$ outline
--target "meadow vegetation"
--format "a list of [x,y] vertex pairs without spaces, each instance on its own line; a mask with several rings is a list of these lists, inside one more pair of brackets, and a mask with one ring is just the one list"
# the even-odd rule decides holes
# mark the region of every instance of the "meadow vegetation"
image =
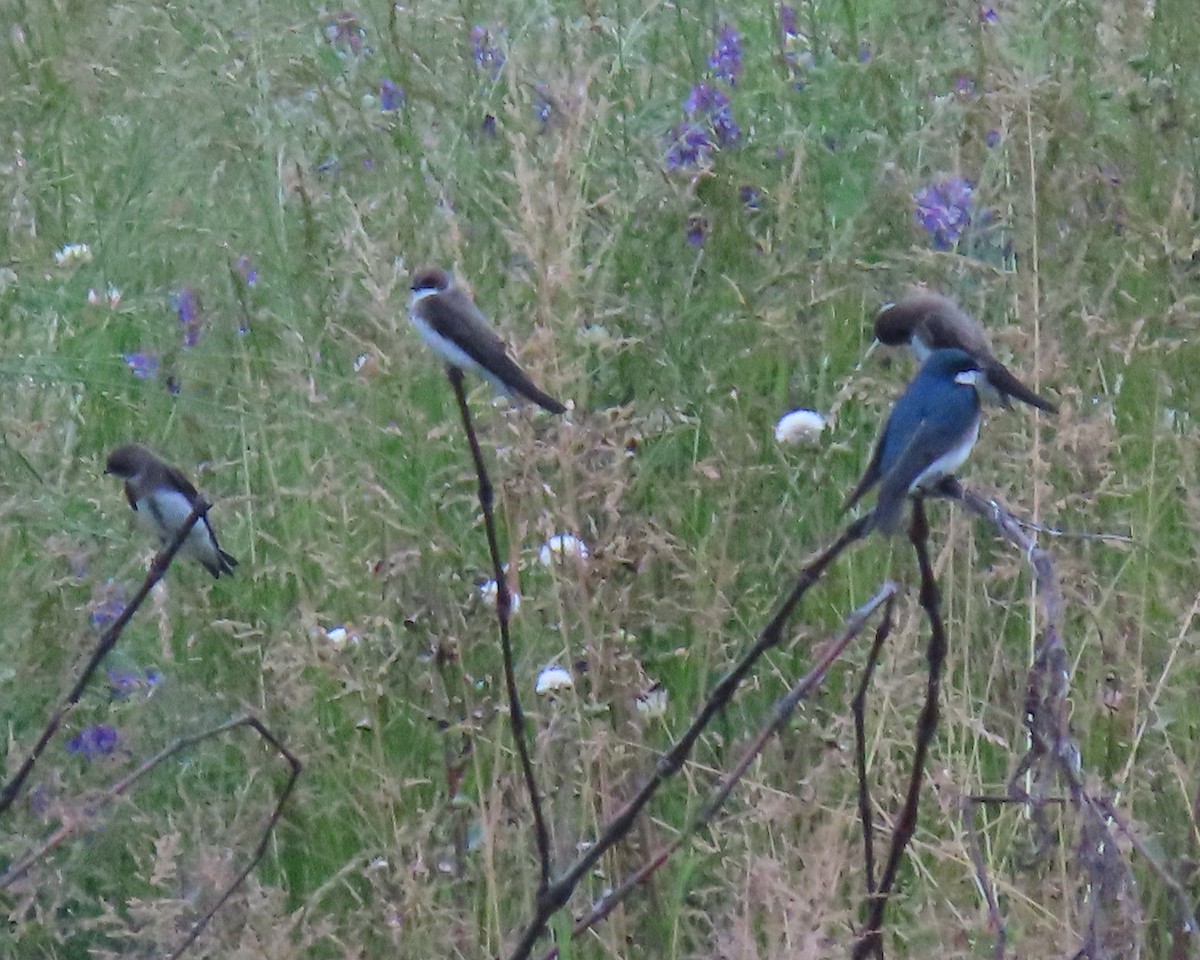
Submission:
[[[1200,26],[1181,0],[913,4],[822,0],[783,5],[370,2],[348,9],[259,0],[238,4],[6,0],[0,44],[0,561],[0,712],[4,779],[12,773],[102,630],[140,583],[153,547],[133,530],[119,483],[101,474],[111,448],[136,439],[183,468],[215,504],[211,520],[240,566],[228,579],[179,562],[137,617],[0,827],[0,865],[69,820],[83,828],[1,897],[0,958],[163,956],[247,858],[287,769],[243,730],[184,751],[115,805],[92,809],[95,793],[173,739],[253,711],[306,765],[265,858],[190,955],[289,958],[500,957],[532,913],[538,870],[505,704],[495,616],[479,586],[491,576],[467,448],[444,372],[407,323],[409,274],[428,263],[454,268],[542,387],[575,407],[565,419],[498,402],[476,381],[470,398],[497,490],[503,545],[521,601],[512,633],[556,864],[572,860],[643,778],[790,586],[803,560],[845,525],[839,510],[912,363],[864,350],[875,310],[915,281],[952,293],[990,329],[999,356],[1062,409],[1057,417],[991,408],[963,483],[1041,524],[1064,591],[1073,724],[1088,785],[1107,796],[1188,890],[1200,848],[1197,617],[1198,175]],[[724,814],[568,954],[579,957],[845,957],[864,897],[849,703],[867,654],[864,637],[733,794]],[[951,647],[920,821],[887,917],[890,956],[989,957],[994,940],[974,878],[960,797],[1002,793],[1024,750],[1024,685],[1040,622],[1024,560],[957,506],[930,504]],[[871,539],[844,556],[804,604],[785,645],[769,654],[631,834],[581,886],[556,924],[558,932],[684,824],[828,635],[889,576],[913,587],[916,568],[904,540]],[[1084,935],[1087,897],[1068,808],[1036,857],[1027,816],[1013,806],[984,808],[977,835],[1019,956],[1072,956]],[[902,799],[925,676],[926,623],[909,595],[869,693],[870,773],[883,832]],[[1181,949],[1174,900],[1139,855],[1124,850],[1138,877],[1145,956]],[[830,418],[816,444],[778,444],[775,421],[796,407]],[[588,558],[538,562],[541,545],[562,532],[586,542]],[[572,672],[573,686],[535,696],[538,673],[554,663]],[[656,682],[668,694],[663,715],[637,707]]]

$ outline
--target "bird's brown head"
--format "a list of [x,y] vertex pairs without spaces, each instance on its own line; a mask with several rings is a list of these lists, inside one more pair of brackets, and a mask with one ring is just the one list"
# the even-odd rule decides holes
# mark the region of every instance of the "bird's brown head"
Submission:
[[447,271],[437,267],[420,270],[414,274],[411,287],[412,291],[416,293],[423,292],[443,292],[451,286],[451,278]]
[[975,348],[974,324],[950,298],[936,292],[921,288],[914,288],[897,302],[886,304],[876,316],[874,324],[875,337],[880,343],[890,346],[907,346],[915,332],[919,334],[929,348],[962,348],[970,350]]
[[126,479],[136,476],[147,465],[154,462],[156,458],[147,448],[137,444],[127,444],[114,449],[108,459],[104,473]]
[[874,335],[879,342],[888,346],[895,346],[907,344],[919,319],[918,315],[903,302],[886,304],[875,317],[874,326]]

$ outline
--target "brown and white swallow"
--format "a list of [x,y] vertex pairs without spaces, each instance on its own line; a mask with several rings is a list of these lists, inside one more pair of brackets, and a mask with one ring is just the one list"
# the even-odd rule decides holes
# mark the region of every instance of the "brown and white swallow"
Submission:
[[497,334],[486,317],[467,294],[456,286],[448,272],[437,267],[415,273],[412,285],[410,319],[428,345],[449,365],[478,373],[505,394],[532,401],[551,413],[562,414],[567,407],[536,386],[510,355],[504,342]]
[[[143,445],[129,444],[116,448],[108,458],[105,473],[125,480],[125,494],[139,524],[165,544],[172,540],[193,510],[199,495],[196,489],[178,469],[164,462]],[[179,551],[199,561],[214,578],[231,573],[237,561],[220,547],[206,515],[195,523]]]
[[920,362],[924,362],[933,350],[950,348],[965,351],[977,362],[984,375],[985,382],[979,384],[984,393],[1008,408],[1011,397],[1051,413],[1057,413],[1057,407],[1025,385],[992,354],[988,336],[980,324],[947,296],[928,290],[915,288],[897,302],[886,304],[876,316],[874,324],[875,338],[881,343],[892,346],[907,346]]

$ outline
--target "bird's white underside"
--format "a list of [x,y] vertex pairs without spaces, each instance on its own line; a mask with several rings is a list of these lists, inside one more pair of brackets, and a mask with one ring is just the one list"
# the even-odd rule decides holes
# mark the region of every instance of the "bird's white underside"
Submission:
[[918,476],[910,486],[910,491],[920,490],[935,485],[943,478],[954,474],[967,459],[978,437],[980,425],[980,419],[976,418],[972,429],[953,447],[928,465]]
[[[137,501],[136,520],[143,528],[164,542],[170,540],[192,512],[192,503],[181,493],[161,490]],[[206,525],[202,523],[195,523],[180,551],[212,564],[219,564],[219,553]],[[164,525],[158,524],[160,516]]]
[[413,308],[422,300],[438,293],[436,289],[413,290],[411,298],[410,319],[424,341],[442,360],[461,369],[471,371],[482,376],[498,391],[509,396],[512,392],[507,385],[489,370],[476,361],[452,340],[435,331]]

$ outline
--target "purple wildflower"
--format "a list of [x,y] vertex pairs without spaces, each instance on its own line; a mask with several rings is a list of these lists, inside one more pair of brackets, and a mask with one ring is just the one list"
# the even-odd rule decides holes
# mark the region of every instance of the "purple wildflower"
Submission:
[[727,107],[712,116],[713,131],[716,135],[718,144],[722,147],[729,147],[737,143],[741,136],[741,130],[733,117],[731,108]]
[[953,248],[970,224],[972,216],[973,188],[969,181],[956,177],[948,177],[922,188],[914,194],[915,212],[917,223],[928,232],[935,248],[941,250],[949,250]]
[[497,133],[497,124],[496,117],[488,112],[485,116],[481,124],[481,131],[486,138],[494,138]]
[[738,78],[742,72],[742,54],[740,33],[730,24],[723,24],[718,31],[713,52],[707,64],[717,79],[726,81],[731,87],[736,85]]
[[710,84],[701,83],[693,87],[682,105],[686,115],[691,118],[699,116],[710,116],[730,106],[730,101],[727,95]]
[[999,22],[999,18],[997,13],[993,6],[982,5],[979,10],[979,21],[984,24]]
[[812,68],[814,61],[811,51],[807,48],[808,40],[800,31],[795,7],[784,3],[779,9],[780,43],[784,62],[791,77],[795,90],[801,90],[805,87],[804,72]]
[[739,198],[743,204],[748,210],[757,211],[761,209],[762,195],[760,189],[752,185],[744,185],[739,188]]
[[985,143],[989,149],[993,149],[998,146],[1002,139],[1002,135],[1000,131],[996,129],[989,129],[985,136]]
[[859,62],[864,64],[869,62],[872,55],[870,45],[863,41],[858,48],[857,57]]
[[69,753],[80,755],[88,760],[113,753],[120,740],[117,730],[113,726],[98,724],[83,729],[67,742],[66,748]]
[[977,92],[977,87],[974,79],[965,75],[960,75],[955,82],[955,93],[960,96],[969,98],[975,96]]
[[666,163],[670,169],[678,169],[695,166],[706,160],[712,147],[712,143],[707,130],[694,122],[685,121],[678,125],[673,133],[672,143],[666,154]]
[[349,10],[343,10],[333,14],[332,18],[326,25],[324,33],[327,42],[336,47],[343,47],[351,53],[356,55],[365,51],[366,33],[357,14]]
[[549,127],[553,114],[553,106],[549,99],[539,94],[534,97],[533,106],[534,116],[538,121],[541,132],[545,132]]
[[499,47],[492,44],[492,38],[490,32],[484,27],[478,24],[473,27],[470,34],[474,61],[477,67],[484,69],[488,72],[492,80],[497,80],[505,62],[505,55]]
[[785,47],[789,41],[799,36],[796,8],[788,4],[782,4],[779,9],[779,18],[781,37],[781,41]]
[[157,669],[149,668],[144,671],[113,668],[107,671],[110,699],[114,701],[127,700],[135,694],[142,694],[146,697],[150,696],[155,688],[161,680],[161,674]]
[[183,343],[184,347],[192,347],[196,345],[199,339],[201,324],[201,318],[198,299],[193,289],[189,287],[185,287],[172,295],[172,302],[178,318],[184,329]]
[[686,240],[689,245],[700,248],[703,244],[707,233],[708,224],[705,218],[699,215],[693,215],[688,218],[686,232]]
[[257,269],[248,255],[243,254],[236,260],[234,269],[242,278],[247,287],[252,287],[256,286],[258,279],[258,273]]
[[402,88],[389,78],[385,78],[380,81],[379,94],[380,109],[384,112],[396,111],[405,104],[405,94]]
[[146,352],[139,351],[134,353],[124,355],[124,360],[135,376],[142,379],[150,379],[157,376],[159,362],[157,358]]
[[125,585],[111,579],[95,588],[89,604],[92,626],[98,630],[104,630],[124,612],[126,605],[128,592]]
[[724,148],[731,146],[740,139],[741,131],[733,116],[730,98],[711,84],[701,83],[693,87],[683,105],[684,112],[690,120],[709,120],[718,145]]

